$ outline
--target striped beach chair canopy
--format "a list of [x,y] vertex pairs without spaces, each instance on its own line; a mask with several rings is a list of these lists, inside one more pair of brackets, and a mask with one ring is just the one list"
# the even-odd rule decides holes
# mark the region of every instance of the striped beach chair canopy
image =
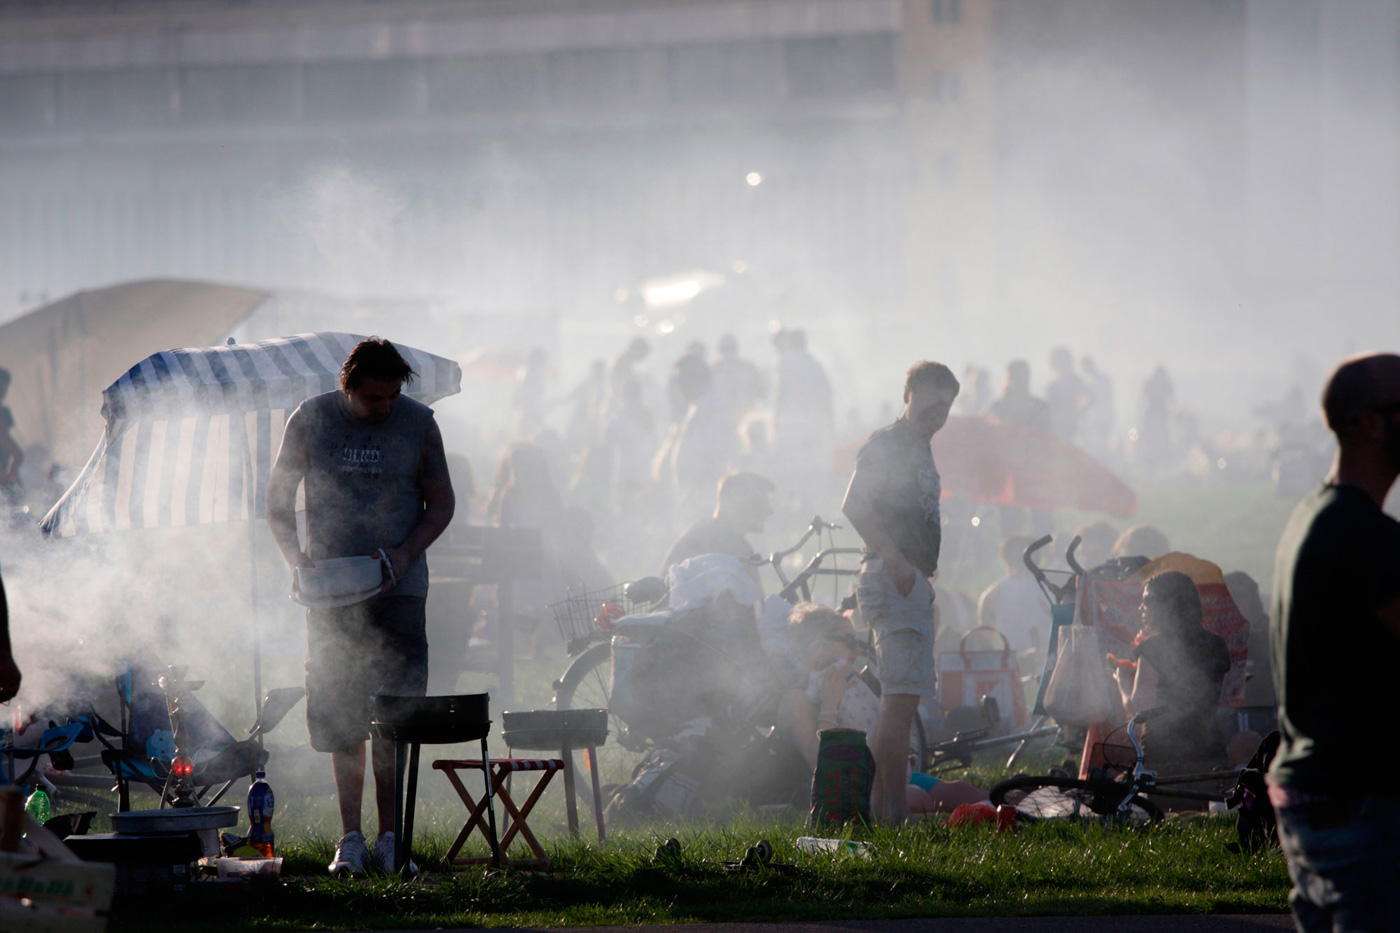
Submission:
[[[330,332],[274,339],[250,344],[168,350],[143,359],[103,392],[104,434],[80,475],[41,522],[45,534],[66,536],[145,528],[225,522],[265,517],[265,487],[287,415],[306,399],[338,388],[340,366],[362,336]],[[427,405],[460,391],[461,371],[457,362],[396,343],[418,376],[404,391]]]

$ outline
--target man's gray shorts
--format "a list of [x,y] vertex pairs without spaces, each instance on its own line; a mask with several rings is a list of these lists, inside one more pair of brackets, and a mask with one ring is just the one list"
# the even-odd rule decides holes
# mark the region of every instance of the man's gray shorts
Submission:
[[873,631],[877,670],[883,693],[933,697],[937,691],[933,653],[934,627],[932,587],[927,578],[916,572],[914,585],[908,596],[900,594],[882,558],[867,558],[862,564],[856,583],[857,604],[863,620]]
[[428,670],[428,648],[425,631],[425,598],[387,595],[339,609],[308,609],[308,650],[306,673],[308,726],[312,748],[322,752],[343,752],[370,737],[370,697],[375,694],[421,696],[426,693]]

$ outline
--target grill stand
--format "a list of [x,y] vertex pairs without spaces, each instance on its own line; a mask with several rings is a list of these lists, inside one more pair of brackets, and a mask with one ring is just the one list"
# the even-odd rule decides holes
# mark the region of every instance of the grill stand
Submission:
[[[406,876],[411,846],[421,743],[395,741],[395,836],[394,869],[401,877]],[[488,839],[493,867],[502,868],[502,860],[497,834],[490,774],[484,771],[485,787],[485,805],[488,823]],[[480,740],[482,759],[489,762],[487,739],[484,734]],[[404,778],[407,764],[407,786]]]

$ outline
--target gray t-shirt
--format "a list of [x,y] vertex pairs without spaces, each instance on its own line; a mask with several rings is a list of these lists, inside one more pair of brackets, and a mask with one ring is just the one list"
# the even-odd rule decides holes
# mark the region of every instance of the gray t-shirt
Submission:
[[[305,478],[307,553],[313,560],[373,554],[377,548],[399,547],[419,521],[425,504],[418,474],[425,440],[434,420],[431,408],[406,396],[399,399],[387,421],[369,425],[350,416],[343,392],[335,391],[305,400],[287,421],[282,447],[294,444],[308,449],[310,465]],[[392,591],[392,595],[426,597],[428,588],[427,557],[420,556]]]
[[858,453],[851,487],[860,491],[871,503],[878,520],[891,536],[907,560],[925,576],[932,576],[937,567],[941,542],[941,523],[940,508],[941,484],[929,443],[920,437],[912,425],[902,419],[872,433]]

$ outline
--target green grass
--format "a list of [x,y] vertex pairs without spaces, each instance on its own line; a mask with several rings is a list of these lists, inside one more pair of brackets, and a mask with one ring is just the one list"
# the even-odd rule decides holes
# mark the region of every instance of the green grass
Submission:
[[[1286,910],[1287,872],[1279,853],[1252,857],[1229,854],[1223,846],[1235,836],[1231,819],[1170,820],[1147,829],[1103,828],[1095,824],[1049,823],[1024,827],[1015,835],[999,835],[987,827],[952,830],[941,822],[862,834],[872,842],[871,859],[798,852],[793,840],[806,832],[798,823],[766,824],[742,819],[723,828],[662,825],[610,839],[604,848],[564,836],[549,841],[553,870],[493,872],[475,866],[442,871],[447,838],[430,834],[414,848],[425,874],[410,883],[381,879],[338,881],[321,876],[331,851],[328,840],[308,842],[286,851],[283,883],[254,887],[200,886],[182,897],[117,905],[109,928],[115,931],[163,930],[196,916],[202,933],[230,930],[425,928],[452,926],[555,926],[736,921],[799,921],[987,915],[1064,915],[1269,912]],[[772,841],[775,862],[793,867],[737,871],[725,867],[761,837]],[[670,835],[682,840],[680,859],[656,861],[655,846]]]

